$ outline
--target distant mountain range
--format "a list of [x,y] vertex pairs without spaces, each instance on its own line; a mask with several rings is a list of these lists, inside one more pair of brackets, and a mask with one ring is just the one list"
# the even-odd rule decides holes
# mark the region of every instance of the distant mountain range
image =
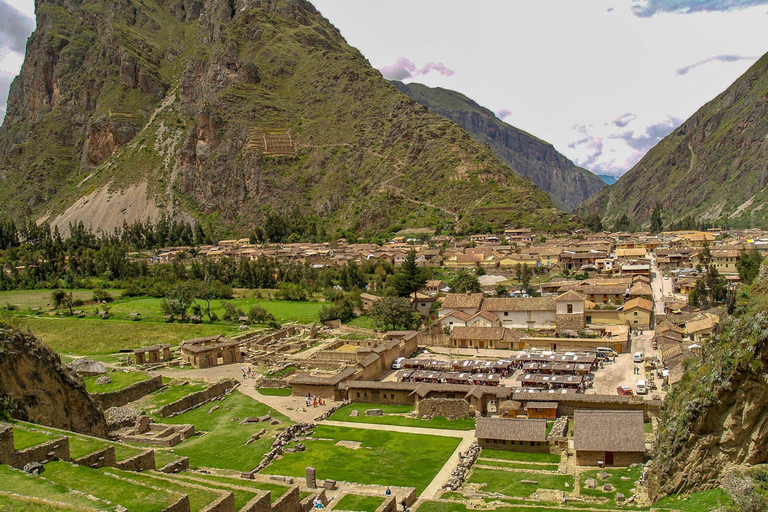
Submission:
[[[362,235],[415,227],[435,229],[484,230],[510,225],[556,230],[574,225],[534,183],[516,173],[458,126],[397,91],[307,0],[215,0],[130,2],[41,0],[37,2],[37,28],[28,41],[23,69],[11,86],[5,120],[0,131],[0,215],[47,220],[66,232],[70,221],[109,231],[127,222],[156,220],[164,214],[202,223],[218,233],[244,233],[269,221],[270,228],[321,236],[351,229]],[[559,162],[541,142],[541,160]],[[579,179],[573,187],[582,196]]]
[[663,219],[667,221],[689,217],[698,222],[726,223],[735,227],[766,225],[768,216],[768,53],[726,90],[704,106],[652,149],[630,170],[613,185],[603,190],[578,209],[581,216],[596,212],[609,226],[625,213],[636,226],[647,225],[655,205],[660,204]]
[[552,145],[528,133],[502,121],[492,112],[461,93],[441,88],[432,88],[416,83],[405,84],[394,80],[393,83],[398,89],[434,112],[454,121],[467,131],[477,141],[488,145],[495,155],[507,164],[519,175],[528,178],[548,194],[555,204],[564,210],[571,211],[605,186],[605,182],[589,171],[579,167],[555,150]]
[[607,184],[610,185],[614,184],[618,179],[617,177],[610,175],[596,175],[600,178]]

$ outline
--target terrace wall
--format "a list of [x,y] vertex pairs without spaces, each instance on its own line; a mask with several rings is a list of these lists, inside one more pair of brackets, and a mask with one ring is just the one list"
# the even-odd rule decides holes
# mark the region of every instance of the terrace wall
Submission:
[[185,494],[175,503],[164,509],[163,512],[190,512],[191,508],[190,505],[189,496]]
[[394,496],[390,496],[389,498],[385,499],[383,503],[376,509],[376,512],[397,512],[397,502]]
[[223,495],[215,501],[202,509],[200,512],[235,512],[235,500],[234,493],[230,491]]
[[176,401],[161,407],[157,412],[163,417],[171,417],[198,407],[234,389],[238,384],[238,382],[230,379],[215,384],[206,389],[186,396]]
[[155,451],[150,449],[140,454],[122,461],[116,462],[115,467],[120,470],[139,472],[149,470],[153,470],[156,468],[155,463]]
[[115,446],[110,446],[106,448],[72,461],[78,465],[87,466],[93,468],[110,467],[114,467],[117,463],[115,451]]
[[[633,464],[643,464],[645,457],[643,452],[614,452],[614,463],[610,467],[627,467]],[[577,464],[581,466],[598,466],[598,461],[606,461],[605,452],[601,451],[576,451],[576,458]]]
[[459,418],[473,416],[469,402],[462,398],[426,398],[418,401],[416,405],[416,413],[420,416],[426,415],[443,417],[448,418]]
[[132,384],[120,390],[102,393],[92,393],[91,396],[100,406],[105,411],[111,407],[120,407],[130,402],[137,400],[150,393],[158,389],[162,386],[162,376],[156,376],[149,379]]
[[301,510],[300,493],[298,486],[293,486],[272,505],[272,512],[295,512]]

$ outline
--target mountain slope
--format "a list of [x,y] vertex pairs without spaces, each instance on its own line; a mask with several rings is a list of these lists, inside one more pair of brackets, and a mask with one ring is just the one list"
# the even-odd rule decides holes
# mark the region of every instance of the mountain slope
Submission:
[[765,55],[725,91],[704,106],[683,124],[649,151],[647,155],[613,185],[599,193],[578,210],[580,214],[598,213],[609,225],[625,212],[638,226],[648,221],[657,201],[666,219],[675,220],[689,215],[697,220],[726,221],[732,226],[746,226],[754,221],[764,221],[768,214],[768,141],[768,55]]
[[404,84],[400,82],[392,82],[398,89],[434,112],[446,117],[459,124],[477,141],[489,145],[494,154],[508,165],[521,176],[529,178],[548,194],[555,204],[566,211],[571,211],[605,186],[604,182],[591,172],[576,166],[564,156],[557,152],[552,145],[537,138],[500,120],[489,110],[480,106],[474,101],[460,93],[440,88],[432,88],[416,83]]
[[163,212],[203,222],[223,232],[246,232],[270,215],[308,227],[308,233],[352,227],[362,234],[409,226],[478,228],[509,223],[543,228],[567,226],[569,222],[542,191],[517,175],[458,127],[401,94],[305,0],[44,0],[37,3],[38,28],[30,38],[22,71],[10,88],[7,116],[0,132],[0,213],[47,218],[65,231],[69,222],[80,221],[107,230],[127,222],[159,217]]

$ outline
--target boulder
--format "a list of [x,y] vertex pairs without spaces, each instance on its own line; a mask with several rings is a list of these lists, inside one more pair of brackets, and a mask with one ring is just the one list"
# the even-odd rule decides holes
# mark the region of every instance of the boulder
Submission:
[[613,491],[613,488],[611,484],[604,484],[603,489],[605,492],[609,492]]
[[616,502],[619,503],[625,501],[626,498],[624,494],[622,493],[617,493],[615,499]]
[[206,414],[211,414],[220,408],[220,406],[219,405],[215,405],[209,409]]
[[348,415],[351,417],[359,417],[359,412],[358,410],[354,410]]
[[365,415],[368,416],[383,416],[383,413],[381,409],[369,409],[365,411]]
[[587,482],[587,487],[590,489],[595,489],[596,487],[596,480],[592,478],[588,478],[586,484]]
[[38,462],[31,462],[26,464],[23,468],[23,472],[31,474],[38,475],[46,470],[45,469],[44,465]]
[[80,358],[68,363],[67,368],[84,377],[98,375],[107,373],[108,369],[101,363],[85,358]]
[[101,375],[96,379],[95,383],[98,385],[106,385],[111,383],[112,381],[109,375]]

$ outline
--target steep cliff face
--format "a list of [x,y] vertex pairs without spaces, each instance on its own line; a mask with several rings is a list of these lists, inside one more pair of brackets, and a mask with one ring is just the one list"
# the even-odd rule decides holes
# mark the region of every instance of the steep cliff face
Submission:
[[729,88],[702,108],[650,151],[644,158],[613,185],[596,195],[577,211],[581,214],[597,213],[609,224],[625,213],[639,226],[648,221],[657,202],[667,218],[673,220],[688,216],[698,220],[726,220],[732,226],[747,226],[765,220],[768,213],[768,101],[768,55],[765,55]]
[[393,84],[402,92],[433,111],[459,124],[477,141],[488,145],[496,156],[511,167],[520,176],[528,178],[549,195],[556,205],[566,211],[571,211],[596,193],[605,186],[605,182],[589,171],[579,167],[555,150],[552,145],[498,119],[492,112],[460,93],[440,88],[432,88],[416,83],[405,84],[394,81]]
[[763,310],[766,296],[763,296],[752,303],[753,310],[736,319],[729,319],[721,325],[703,350],[701,361],[692,362],[680,383],[675,387],[664,402],[654,456],[655,493],[659,496],[673,493],[698,491],[717,487],[729,466],[746,464],[754,465],[768,462],[768,417],[765,413],[765,405],[768,401],[768,316]]
[[[3,213],[47,218],[63,228],[74,219],[108,230],[135,214],[113,199],[126,190],[146,190],[133,207],[153,218],[164,211],[242,232],[270,214],[299,217],[333,228],[354,226],[361,232],[408,226],[444,227],[511,223],[542,227],[567,225],[569,221],[532,182],[517,175],[458,127],[398,92],[305,0],[115,0],[40,0],[37,5],[38,28],[31,37],[21,75],[12,83],[5,122],[0,130],[0,202]],[[77,201],[96,192],[104,205],[96,222]]]
[[103,414],[87,392],[82,382],[78,382],[62,364],[58,355],[34,337],[5,329],[0,329],[0,397],[10,397],[11,413],[15,418],[39,423],[49,426],[102,437],[106,436],[106,422]]

